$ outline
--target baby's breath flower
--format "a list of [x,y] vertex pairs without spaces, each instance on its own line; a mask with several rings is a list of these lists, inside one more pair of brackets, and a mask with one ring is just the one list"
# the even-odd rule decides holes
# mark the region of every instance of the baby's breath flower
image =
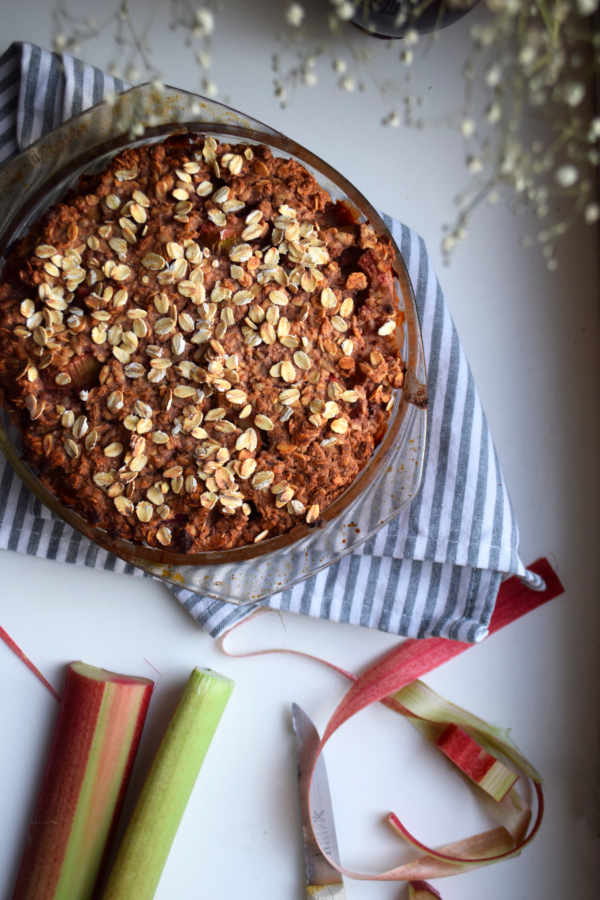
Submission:
[[582,16],[587,16],[593,14],[598,8],[599,3],[598,0],[577,0],[577,6],[579,11]]
[[346,62],[342,59],[338,58],[333,61],[333,70],[339,74],[344,74],[346,70],[347,66]]
[[491,123],[497,123],[501,119],[502,111],[501,105],[496,100],[487,107],[485,113],[487,120]]
[[564,164],[558,168],[555,174],[556,181],[562,188],[569,188],[576,184],[579,178],[579,170],[574,164]]
[[390,127],[397,127],[401,124],[401,120],[399,115],[397,111],[392,111],[386,116],[382,120],[382,125]]
[[196,27],[196,36],[206,37],[213,33],[214,29],[214,17],[211,11],[205,8],[198,8],[195,13]]
[[487,72],[485,76],[485,80],[489,87],[497,87],[500,83],[502,76],[502,66],[498,63],[494,63],[491,67]]
[[483,162],[480,157],[472,156],[467,157],[467,168],[472,174],[476,174],[480,173],[483,169]]
[[414,55],[412,50],[408,49],[401,52],[400,57],[401,61],[406,65],[411,65],[414,59]]
[[335,13],[340,20],[347,21],[351,19],[355,12],[354,4],[348,0],[342,0],[342,2],[335,3],[336,7]]
[[519,61],[522,65],[526,67],[531,65],[535,61],[536,55],[536,48],[531,44],[527,44],[520,50],[519,57]]
[[460,124],[460,129],[463,137],[467,138],[471,138],[475,132],[476,128],[475,123],[472,119],[468,118],[464,118]]
[[305,9],[298,3],[292,3],[288,8],[286,12],[286,19],[289,25],[296,27],[300,27],[305,15]]
[[340,87],[344,90],[348,92],[353,92],[355,89],[355,80],[353,76],[349,75],[345,75],[340,81]]
[[218,93],[218,88],[215,82],[212,79],[206,78],[202,81],[203,90],[207,97],[215,97]]
[[205,69],[209,69],[212,61],[211,54],[206,51],[198,51],[196,55],[197,61],[201,68]]
[[484,46],[489,47],[496,41],[497,37],[497,30],[495,25],[488,25],[483,28],[481,34],[481,42]]
[[135,65],[129,65],[125,73],[126,80],[133,83],[138,81],[141,77],[142,73]]
[[600,206],[596,203],[591,203],[586,206],[584,216],[587,224],[592,224],[596,222],[600,219]]
[[564,89],[564,95],[565,101],[569,106],[574,107],[578,106],[582,101],[585,96],[586,91],[584,83],[578,82],[569,82]]
[[447,255],[451,253],[456,243],[456,238],[452,235],[448,235],[443,239],[442,244],[442,252]]
[[416,29],[412,28],[407,31],[404,37],[404,41],[407,46],[412,46],[417,44],[419,39],[419,34]]
[[588,141],[592,142],[600,138],[600,117],[594,117],[591,121],[588,136]]

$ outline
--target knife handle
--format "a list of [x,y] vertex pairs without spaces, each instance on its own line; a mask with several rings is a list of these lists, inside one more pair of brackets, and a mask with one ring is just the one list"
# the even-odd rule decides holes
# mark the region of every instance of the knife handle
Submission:
[[331,900],[332,897],[336,900],[346,900],[344,884],[341,882],[325,885],[307,885],[307,900]]

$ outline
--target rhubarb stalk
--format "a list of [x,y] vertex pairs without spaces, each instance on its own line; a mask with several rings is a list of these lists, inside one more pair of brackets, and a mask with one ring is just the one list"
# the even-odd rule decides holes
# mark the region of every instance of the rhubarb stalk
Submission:
[[102,900],[152,900],[185,809],[206,754],[233,689],[233,681],[212,671],[195,669],[192,673],[162,741],[135,808],[121,845]]
[[57,721],[12,900],[88,900],[93,897],[103,869],[127,788],[154,683],[148,679],[118,675],[77,661],[69,666]]

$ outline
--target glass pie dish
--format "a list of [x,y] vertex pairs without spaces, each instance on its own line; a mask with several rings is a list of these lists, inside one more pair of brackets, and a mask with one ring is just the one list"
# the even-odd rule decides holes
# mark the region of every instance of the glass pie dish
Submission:
[[[182,554],[114,539],[59,502],[41,483],[36,472],[22,457],[18,430],[11,424],[9,409],[0,409],[0,446],[20,478],[54,514],[102,548],[150,574],[200,594],[238,604],[253,603],[305,579],[349,553],[395,517],[415,497],[420,485],[426,441],[426,384],[423,348],[415,299],[403,259],[392,238],[395,253],[394,268],[403,324],[397,335],[407,374],[402,388],[397,391],[385,434],[372,457],[345,492],[322,512],[323,527],[312,528],[303,522],[287,533],[236,549],[190,554]],[[250,145],[265,144],[277,156],[295,159],[306,167],[332,198],[352,206],[359,221],[367,221],[377,233],[390,235],[382,219],[358,190],[333,168],[290,139],[260,123],[219,104],[169,87],[160,93],[147,84],[121,94],[115,103],[101,103],[46,135],[0,170],[0,268],[10,246],[76,183],[82,174],[102,171],[109,161],[126,147],[161,141],[171,134],[191,132],[230,142],[234,138]],[[134,139],[128,131],[131,121],[144,123],[144,135]]]

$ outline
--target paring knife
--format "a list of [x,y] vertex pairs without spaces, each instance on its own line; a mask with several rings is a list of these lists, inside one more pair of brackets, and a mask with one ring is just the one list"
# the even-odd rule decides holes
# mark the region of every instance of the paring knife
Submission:
[[312,766],[320,739],[317,730],[309,717],[295,702],[292,706],[293,725],[296,736],[297,760],[300,802],[307,881],[307,899],[312,900],[325,900],[330,897],[339,900],[346,900],[345,889],[340,873],[330,864],[321,851],[313,833],[313,828],[325,850],[334,861],[339,864],[339,856],[329,787],[324,759],[322,753],[317,761],[312,782],[312,828],[310,818],[308,800],[308,782]]

